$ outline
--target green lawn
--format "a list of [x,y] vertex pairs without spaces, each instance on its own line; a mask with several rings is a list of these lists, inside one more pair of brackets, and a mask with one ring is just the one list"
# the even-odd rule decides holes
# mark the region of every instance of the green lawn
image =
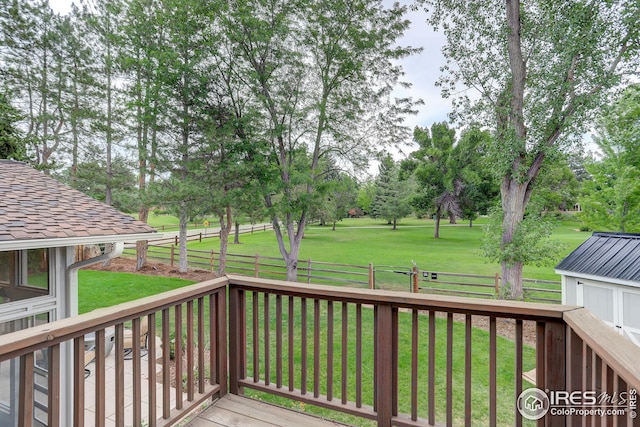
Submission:
[[80,270],[78,274],[78,309],[80,314],[88,312],[101,307],[107,307],[182,287],[194,283],[192,281],[176,278],[170,278],[158,276],[149,276],[130,273],[84,270]]
[[[455,225],[442,222],[439,240],[433,238],[434,224],[433,220],[407,219],[402,221],[396,230],[382,222],[366,218],[359,219],[346,219],[338,223],[334,232],[330,226],[309,225],[306,229],[300,252],[300,260],[311,259],[315,261],[332,262],[355,265],[398,266],[410,268],[415,261],[420,270],[485,275],[493,275],[500,271],[498,263],[489,263],[480,252],[480,239],[482,235],[482,221],[477,221],[471,229],[466,222]],[[560,260],[592,234],[578,231],[580,223],[576,221],[559,221],[553,237],[562,247],[561,256],[550,265],[541,267],[533,266],[525,266],[525,277],[543,280],[559,280],[559,276],[555,274],[554,267]],[[229,244],[229,253],[280,257],[274,233],[268,232],[240,236],[241,245]],[[217,250],[219,243],[216,238],[200,242],[189,243],[189,248],[201,250]]]

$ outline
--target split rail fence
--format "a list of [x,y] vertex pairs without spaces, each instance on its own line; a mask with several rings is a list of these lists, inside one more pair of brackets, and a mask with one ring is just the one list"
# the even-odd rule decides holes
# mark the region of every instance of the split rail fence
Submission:
[[[302,282],[362,288],[405,291],[428,294],[472,297],[493,299],[499,295],[500,275],[479,275],[421,270],[417,267],[375,265],[370,263],[366,266],[315,261],[311,259],[298,261],[298,281]],[[286,276],[286,265],[282,258],[259,255],[244,255],[227,253],[225,270],[227,274],[237,274],[259,278],[285,280]],[[531,302],[561,303],[560,282],[525,278],[524,299]],[[188,263],[191,268],[197,268],[215,272],[219,267],[220,253],[213,250],[190,250],[188,252]],[[174,266],[178,263],[179,249],[173,245],[149,245],[147,258]]]

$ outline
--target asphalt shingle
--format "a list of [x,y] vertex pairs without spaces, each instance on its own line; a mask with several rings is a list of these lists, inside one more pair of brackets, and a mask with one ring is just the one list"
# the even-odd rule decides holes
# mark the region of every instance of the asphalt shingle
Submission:
[[110,236],[125,234],[151,233],[156,231],[146,224],[133,218],[66,185],[24,163],[0,159],[0,241],[27,240],[60,237]]

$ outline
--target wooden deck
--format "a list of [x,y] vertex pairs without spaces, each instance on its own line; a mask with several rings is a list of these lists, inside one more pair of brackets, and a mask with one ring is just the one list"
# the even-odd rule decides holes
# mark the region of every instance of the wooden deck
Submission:
[[278,406],[272,405],[251,398],[230,394],[216,401],[210,406],[185,425],[185,427],[218,427],[222,426],[231,427],[272,427],[276,426],[281,427],[318,427],[345,426],[344,424],[338,423]]

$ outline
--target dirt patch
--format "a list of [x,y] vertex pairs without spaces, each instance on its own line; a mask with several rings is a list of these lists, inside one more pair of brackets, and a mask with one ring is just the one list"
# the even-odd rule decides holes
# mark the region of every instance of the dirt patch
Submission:
[[101,263],[90,266],[85,269],[96,270],[133,273],[147,275],[181,278],[198,282],[212,279],[217,277],[215,273],[201,269],[190,269],[185,273],[179,272],[178,269],[167,264],[159,263],[149,263],[140,270],[136,270],[136,259],[119,257],[111,260],[106,266]]

